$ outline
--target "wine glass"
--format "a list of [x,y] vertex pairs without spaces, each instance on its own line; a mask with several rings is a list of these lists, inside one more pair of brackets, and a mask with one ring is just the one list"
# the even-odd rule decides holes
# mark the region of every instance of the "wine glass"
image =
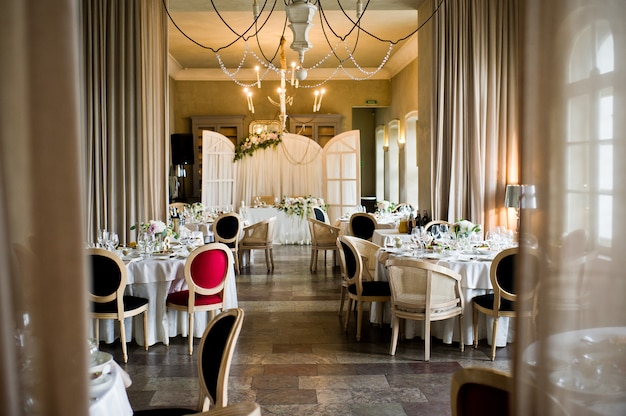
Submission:
[[386,249],[392,249],[395,245],[394,238],[390,235],[386,235],[388,236],[385,236],[384,244]]
[[108,245],[109,250],[113,251],[114,250],[119,246],[119,237],[117,233],[113,232],[111,232],[109,236]]

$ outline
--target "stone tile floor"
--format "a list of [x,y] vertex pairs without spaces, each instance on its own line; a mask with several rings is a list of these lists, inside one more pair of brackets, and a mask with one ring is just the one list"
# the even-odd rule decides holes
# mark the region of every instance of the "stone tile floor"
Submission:
[[[275,271],[267,275],[263,251],[255,252],[253,264],[245,269],[237,278],[239,304],[246,315],[234,357],[229,382],[229,402],[254,401],[260,404],[264,415],[451,415],[449,393],[452,373],[461,367],[480,366],[511,370],[512,346],[498,349],[496,360],[492,363],[488,358],[489,349],[484,339],[477,350],[467,346],[463,354],[457,344],[447,345],[433,338],[430,362],[423,362],[424,345],[422,339],[404,340],[400,342],[395,356],[388,355],[391,328],[365,324],[360,342],[355,341],[356,319],[352,319],[347,333],[343,331],[343,318],[338,316],[340,278],[339,269],[332,266],[332,254],[325,260],[320,252],[317,274],[309,273],[310,246],[274,246]],[[129,343],[129,361],[124,367],[134,381],[127,391],[133,408],[138,409],[173,406],[193,408],[197,402],[197,348],[191,358],[187,352],[187,339],[180,336],[171,339],[169,348],[160,343],[150,347],[147,352],[133,342]],[[101,349],[113,353],[117,361],[122,362],[119,340],[109,345],[101,344]]]

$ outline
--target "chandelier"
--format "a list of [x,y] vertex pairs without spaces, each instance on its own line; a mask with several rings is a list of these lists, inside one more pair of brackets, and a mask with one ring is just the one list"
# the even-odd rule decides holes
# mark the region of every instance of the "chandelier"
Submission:
[[[278,0],[252,0],[252,22],[242,27],[243,19],[237,16],[237,20],[217,9],[215,0],[210,0],[216,15],[235,37],[222,46],[214,47],[204,45],[187,35],[167,11],[172,24],[186,38],[200,47],[214,52],[223,73],[243,89],[249,112],[254,113],[253,90],[261,88],[262,81],[274,72],[280,80],[277,101],[268,96],[269,101],[279,108],[279,118],[284,131],[287,117],[287,107],[293,104],[296,88],[314,89],[312,96],[314,114],[320,110],[323,98],[327,90],[320,87],[341,72],[353,81],[369,80],[381,70],[387,62],[395,45],[416,34],[420,27],[395,40],[382,38],[363,27],[362,22],[371,0],[283,0],[285,9],[283,33],[275,52],[267,54],[268,36],[274,36],[280,12],[277,8]],[[369,68],[359,65],[354,55],[361,37],[371,38],[389,46],[378,62],[368,62]],[[236,67],[226,65],[221,55],[223,51],[228,51],[232,60],[232,46],[240,42],[244,43],[243,55]],[[288,45],[297,55],[297,60],[288,67],[285,56],[286,31],[290,30],[292,39]],[[320,30],[325,42],[315,45],[308,38],[314,26],[319,40]],[[306,52],[316,48],[316,62],[306,62]],[[334,8],[332,13],[327,13],[323,7],[330,4]],[[352,3],[351,11],[343,10],[346,3]],[[316,75],[314,82],[307,81],[315,71]],[[440,0],[434,14],[444,0]],[[212,26],[220,23],[213,19]],[[254,79],[250,79],[248,74],[253,74]],[[227,17],[234,20],[227,22]]]

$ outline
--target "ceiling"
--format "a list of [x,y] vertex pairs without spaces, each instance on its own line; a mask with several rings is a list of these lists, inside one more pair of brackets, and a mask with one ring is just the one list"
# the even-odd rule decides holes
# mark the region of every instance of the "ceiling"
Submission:
[[[267,62],[271,61],[275,67],[280,67],[279,46],[283,33],[286,40],[284,47],[288,70],[298,59],[297,53],[289,48],[293,37],[286,18],[285,5],[286,0],[257,0],[261,13],[257,22],[259,35],[254,36],[253,0],[169,0],[169,74],[176,80],[230,80],[249,83],[256,80],[255,66],[260,66],[261,79],[278,79],[278,72],[267,69]],[[356,0],[311,0],[317,7],[309,34],[309,41],[313,46],[305,53],[303,66],[308,72],[307,80],[351,79],[389,79],[417,56],[417,34],[410,36],[417,28],[417,9],[424,0],[362,0],[364,12],[360,22],[362,30],[354,29],[351,20],[356,21]],[[394,44],[388,60],[381,70],[370,76],[382,63],[392,44]],[[229,76],[221,67],[218,55],[229,72],[240,71]],[[365,31],[383,40],[376,39]],[[339,37],[345,37],[344,43]]]

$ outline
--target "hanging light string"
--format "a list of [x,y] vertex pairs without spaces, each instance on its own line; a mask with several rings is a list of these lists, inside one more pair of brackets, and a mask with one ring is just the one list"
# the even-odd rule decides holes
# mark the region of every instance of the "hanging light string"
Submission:
[[[350,30],[342,37],[331,27],[320,0],[312,2],[320,9],[320,27],[330,49],[329,53],[316,64],[308,68],[308,70],[316,69],[334,55],[339,64],[330,75],[318,83],[306,85],[300,84],[299,88],[316,88],[323,85],[335,76],[340,70],[353,80],[358,81],[370,79],[383,68],[389,58],[394,46],[398,43],[407,39],[416,33],[436,15],[445,0],[440,0],[436,8],[430,16],[412,32],[396,40],[390,40],[384,39],[362,28],[360,22],[369,5],[370,0],[365,5],[361,14],[355,22],[346,12],[339,0],[337,0],[340,9],[352,24]],[[236,35],[235,39],[226,45],[216,48],[204,45],[192,38],[183,31],[174,20],[167,7],[166,0],[162,0],[164,9],[173,25],[185,37],[193,43],[200,47],[211,51],[215,54],[221,69],[236,84],[243,87],[252,87],[258,83],[245,83],[237,80],[236,76],[243,67],[249,52],[266,70],[260,77],[260,82],[271,70],[280,75],[280,69],[273,62],[278,54],[280,46],[276,48],[271,59],[267,57],[261,48],[258,35],[267,23],[276,6],[277,0],[273,2],[271,9],[259,28],[258,23],[261,13],[253,21],[244,32],[240,34],[231,27],[222,16],[212,0],[211,3],[218,17],[231,32]],[[372,71],[367,71],[360,66],[353,55],[357,47],[361,31],[379,41],[389,43],[389,49],[378,67]],[[241,39],[245,41],[245,51],[237,68],[231,72],[225,65],[219,53],[223,49],[230,47]],[[366,76],[360,77],[352,75],[343,64],[348,61],[352,62],[355,68]],[[248,47],[248,39],[255,37],[262,59]],[[354,29],[358,29],[357,37],[354,47],[350,48],[346,40]],[[326,30],[326,26],[334,36],[342,41],[333,47]],[[338,56],[336,51],[341,44],[349,57],[343,59]],[[282,33],[285,33],[288,20],[286,16]],[[265,0],[261,10],[265,10],[268,0]],[[284,0],[286,6],[288,1]]]

